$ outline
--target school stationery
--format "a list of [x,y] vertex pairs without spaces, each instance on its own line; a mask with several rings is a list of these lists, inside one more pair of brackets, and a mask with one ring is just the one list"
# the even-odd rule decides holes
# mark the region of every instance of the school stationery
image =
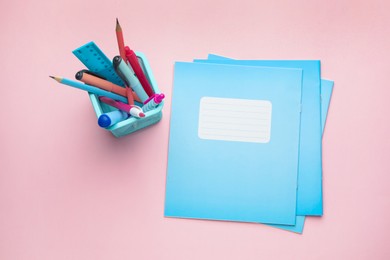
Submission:
[[107,97],[124,102],[128,102],[126,97],[124,97],[108,91],[97,88],[93,86],[76,81],[73,81],[69,79],[65,78],[50,76],[52,78],[58,82],[69,86],[84,90],[90,93],[95,94],[99,96],[103,96]]
[[[139,118],[131,117],[112,126],[106,129],[109,131],[116,137],[121,137],[150,126],[160,121],[162,117],[162,111],[164,104],[163,100],[155,109],[145,112],[145,117]],[[146,56],[140,52],[136,53],[141,65],[151,83],[155,93],[160,93],[160,92]],[[112,106],[106,104],[100,101],[98,96],[93,94],[89,94],[90,99],[95,112],[97,117],[104,113],[115,110]],[[139,99],[139,105],[142,105],[142,101],[141,103]]]
[[99,75],[109,81],[115,84],[120,86],[124,86],[124,83],[120,77],[116,74],[111,61],[101,50],[95,43],[92,41],[76,49],[72,53],[91,71]]
[[295,224],[296,206],[296,195],[300,117],[302,70],[296,69],[263,68],[212,64],[185,63],[179,62],[175,64],[168,160],[165,207],[165,216],[172,217],[287,224],[291,225]]
[[123,80],[125,82],[127,86],[131,87],[140,99],[142,102],[146,101],[149,97],[143,88],[141,84],[124,60],[119,56],[115,56],[113,59],[113,65],[116,72]]
[[[321,117],[322,135],[325,127],[328,110],[330,103],[333,87],[334,82],[333,81],[321,79]],[[302,233],[303,231],[304,224],[305,220],[305,216],[297,216],[296,219],[296,224],[294,225],[271,225],[271,226],[282,229],[298,233]]]
[[[329,105],[332,91],[333,83],[333,81],[325,80],[321,80],[321,116],[322,130],[324,129],[325,123],[326,118]],[[305,216],[297,216],[296,219],[296,224],[294,225],[271,225],[271,226],[282,229],[298,233],[302,233],[305,219]],[[228,60],[230,59],[219,55],[209,54],[208,57],[209,60]]]
[[324,131],[324,129],[325,125],[331,97],[333,89],[334,81],[328,80],[321,80],[321,115],[322,131]]
[[126,88],[117,85],[111,82],[95,76],[88,73],[85,73],[85,70],[81,70],[76,73],[75,78],[87,84],[103,89],[107,91],[112,92],[125,97],[127,96],[127,92]]
[[[195,62],[215,64],[222,64],[252,66],[281,67],[284,68],[301,68],[303,72],[302,101],[302,113],[300,139],[299,165],[297,202],[297,215],[312,215],[319,216],[323,214],[322,201],[322,163],[321,152],[322,142],[321,120],[320,87],[320,61],[316,60],[234,60],[227,59],[221,60],[197,60]],[[216,56],[209,55],[211,58]]]
[[147,99],[142,107],[142,108],[144,112],[149,111],[156,108],[163,100],[165,96],[164,94],[153,94],[152,96]]
[[[116,72],[111,60],[107,57],[95,43],[91,41],[72,51],[72,52],[87,68],[80,71],[76,77],[88,84],[86,84],[56,77],[51,77],[59,82],[88,91],[90,100],[97,117],[107,121],[102,121],[102,125],[116,137],[121,137],[155,124],[161,120],[162,116],[163,100],[159,103],[150,103],[149,106],[153,106],[154,108],[144,113],[139,106],[134,106],[130,108],[128,112],[134,115],[125,120],[122,120],[114,124],[113,121],[108,122],[106,117],[101,117],[102,114],[107,114],[115,110],[115,108],[100,101],[98,96],[105,96],[124,103],[127,103],[131,106],[135,104],[142,106],[149,97],[145,92],[141,84],[135,84],[138,80],[132,71],[127,85]],[[160,93],[150,67],[145,55],[139,51],[134,54],[138,60],[138,64],[149,84],[153,93]],[[123,57],[126,67],[131,71],[130,67],[126,62],[127,58],[124,48],[123,32],[117,18],[116,25],[116,33],[119,52]],[[138,96],[131,88],[134,87],[142,97],[142,101]]]
[[116,20],[116,34],[118,46],[119,52],[122,59],[126,60],[125,48],[123,34],[122,29],[119,23],[118,18]]
[[123,111],[117,110],[113,110],[115,111],[108,112],[103,114],[99,116],[98,121],[98,125],[104,128],[107,128],[115,124],[128,118],[129,116],[129,114]]
[[127,59],[130,64],[130,65],[145,91],[149,97],[153,95],[155,93],[154,92],[140,65],[137,57],[134,51],[132,50],[127,46],[125,48],[125,54]]
[[141,107],[134,105],[130,105],[105,97],[99,97],[99,100],[104,103],[130,114],[132,116],[139,118],[145,117],[145,115]]
[[130,105],[134,105],[134,93],[131,89],[130,87],[126,86],[126,92],[128,100],[128,104]]

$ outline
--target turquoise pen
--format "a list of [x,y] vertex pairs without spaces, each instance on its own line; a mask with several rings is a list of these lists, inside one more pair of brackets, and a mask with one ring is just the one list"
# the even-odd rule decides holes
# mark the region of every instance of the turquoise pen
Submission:
[[93,86],[76,81],[73,81],[66,78],[61,78],[59,77],[49,76],[58,82],[69,86],[84,90],[97,95],[100,96],[105,96],[125,103],[129,103],[128,102],[127,98],[124,97],[111,92],[106,91]]
[[142,102],[145,102],[149,97],[138,79],[134,74],[130,68],[123,59],[119,56],[115,56],[113,59],[113,64],[114,68],[117,73],[122,79],[124,81],[125,81],[126,85],[132,88],[134,92],[135,92]]

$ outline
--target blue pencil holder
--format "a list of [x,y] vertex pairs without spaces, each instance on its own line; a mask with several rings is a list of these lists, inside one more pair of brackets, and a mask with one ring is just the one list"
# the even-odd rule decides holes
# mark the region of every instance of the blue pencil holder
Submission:
[[[161,120],[162,116],[162,109],[164,104],[163,100],[155,109],[145,112],[145,118],[138,118],[130,117],[123,121],[117,123],[105,129],[112,133],[115,137],[119,137],[130,134],[134,132],[157,123]],[[144,54],[140,52],[136,52],[139,61],[141,66],[155,93],[160,93],[153,75],[149,64]],[[89,96],[93,107],[98,119],[101,114],[112,111],[116,109],[100,101],[97,95],[90,93],[89,92]]]

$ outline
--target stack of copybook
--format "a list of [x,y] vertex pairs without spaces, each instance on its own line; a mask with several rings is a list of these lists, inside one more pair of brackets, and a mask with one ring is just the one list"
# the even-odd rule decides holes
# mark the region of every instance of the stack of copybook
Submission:
[[165,208],[165,217],[171,217],[260,223],[302,234],[305,216],[323,216],[322,181],[322,134],[334,82],[320,78],[320,61],[314,60],[234,60],[210,54],[207,59],[190,62],[179,62],[175,63],[171,114]]

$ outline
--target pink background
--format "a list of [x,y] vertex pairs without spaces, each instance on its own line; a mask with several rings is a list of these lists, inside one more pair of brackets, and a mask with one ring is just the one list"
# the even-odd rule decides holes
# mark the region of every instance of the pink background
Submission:
[[[390,220],[389,114],[390,1],[303,0],[285,1],[243,0],[185,1],[181,0],[149,1],[63,1],[14,1],[0,1],[1,36],[0,61],[1,74],[0,133],[0,259],[390,259]],[[190,61],[194,58],[205,58],[209,52],[241,59],[320,59],[322,63],[322,77],[334,80],[335,86],[324,137],[323,158],[324,178],[324,217],[308,218],[302,236],[259,224],[173,219],[163,218],[170,107],[174,61]],[[117,16],[122,26],[126,43],[136,50],[144,52],[148,58],[160,88],[167,96],[163,119],[159,124],[140,132],[118,139],[99,127],[86,93],[56,83],[47,75],[55,75],[73,78],[75,73],[85,67],[71,54],[72,50],[91,40],[95,41],[110,58],[116,55],[115,20]]]

